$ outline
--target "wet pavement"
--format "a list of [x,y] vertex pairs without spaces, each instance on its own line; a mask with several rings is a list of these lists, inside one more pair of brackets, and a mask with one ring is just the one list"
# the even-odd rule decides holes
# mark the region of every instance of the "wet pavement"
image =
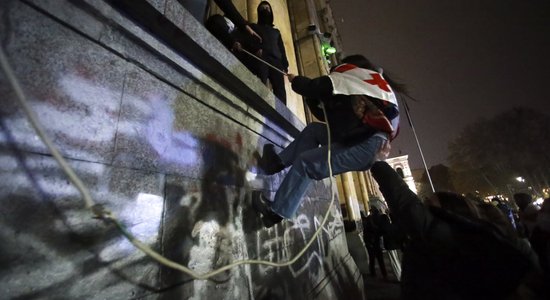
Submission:
[[379,276],[364,276],[365,290],[366,296],[368,300],[395,300],[400,299],[400,284],[397,280],[395,275],[391,267],[389,259],[385,250],[384,253],[384,261],[388,274],[388,280],[383,279],[381,273],[379,269],[378,264],[376,264],[376,272]]
[[366,296],[368,300],[395,300],[400,298],[400,283],[395,280],[389,280],[387,281],[381,278],[373,277],[369,276],[364,279],[365,285],[365,290]]

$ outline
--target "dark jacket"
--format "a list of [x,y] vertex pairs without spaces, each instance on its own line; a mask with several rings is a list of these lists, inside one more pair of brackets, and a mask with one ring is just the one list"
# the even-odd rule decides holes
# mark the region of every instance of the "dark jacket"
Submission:
[[257,38],[250,35],[243,29],[238,27],[231,30],[224,16],[218,15],[217,14],[210,17],[205,23],[205,27],[219,40],[229,49],[231,49],[235,42],[239,42],[245,50],[250,52],[255,53],[261,48],[260,42]]
[[302,76],[296,76],[292,82],[292,89],[297,93],[305,97],[305,100],[313,115],[319,120],[324,121],[324,116],[319,104],[322,100],[325,106],[333,140],[336,142],[340,142],[352,144],[367,139],[377,132],[375,130],[363,124],[362,120],[355,115],[352,105],[351,96],[341,95],[333,95],[333,88],[331,80],[328,76],[323,76],[313,79]]
[[214,1],[219,8],[224,12],[224,15],[234,23],[236,27],[243,30],[244,28],[248,23],[241,15],[234,5],[231,0],[214,0]]
[[362,217],[363,229],[364,240],[366,248],[381,248],[381,240],[382,234],[380,228],[381,215],[379,214],[373,215],[375,214],[371,214],[363,219]]
[[389,250],[395,250],[402,249],[405,238],[405,236],[399,225],[392,223],[388,215],[382,213],[380,220],[380,229],[383,239],[384,249]]
[[507,238],[496,228],[485,222],[466,218],[439,208],[425,206],[420,200],[408,187],[401,177],[386,162],[376,162],[371,169],[372,175],[378,183],[391,211],[401,224],[402,230],[410,236],[410,240],[404,251],[402,281],[402,294],[404,299],[503,299],[514,291],[528,272],[537,269],[536,257],[530,248],[526,247],[518,241]]
[[[262,50],[263,52],[262,57],[268,62],[280,68],[285,72],[288,68],[289,64],[286,55],[284,44],[279,29],[274,28],[272,11],[271,6],[267,1],[262,1],[258,7],[258,24],[251,24],[252,29],[258,33],[262,38]],[[268,4],[271,10],[267,16],[260,12],[260,6],[263,4]]]

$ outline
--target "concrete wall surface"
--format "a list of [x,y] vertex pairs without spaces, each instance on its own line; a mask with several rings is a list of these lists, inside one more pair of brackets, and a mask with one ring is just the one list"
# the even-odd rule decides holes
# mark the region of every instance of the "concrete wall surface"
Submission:
[[160,265],[132,246],[114,225],[95,219],[31,126],[4,74],[0,75],[0,299],[336,299],[364,297],[361,274],[348,252],[339,204],[328,204],[331,197],[330,180],[316,182],[310,189],[297,217],[265,230],[250,204],[251,192],[259,189],[270,195],[276,190],[284,175],[264,176],[257,168],[257,158],[264,144],[270,142],[282,148],[305,126],[289,111],[175,0],[102,1],[98,0],[3,0],[0,6],[0,41],[38,119],[63,156],[90,190],[94,200],[113,211],[132,234],[168,258],[203,273],[240,259],[287,260],[300,251],[319,226],[326,210],[331,209],[329,219],[320,236],[302,258],[289,267],[278,268],[259,265],[245,265],[233,268],[208,280],[195,280],[183,273]]

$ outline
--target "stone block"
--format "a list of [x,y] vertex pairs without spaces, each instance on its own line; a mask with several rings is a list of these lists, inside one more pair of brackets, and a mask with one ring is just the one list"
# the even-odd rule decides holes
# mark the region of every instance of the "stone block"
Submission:
[[94,17],[82,11],[82,8],[70,4],[69,1],[51,0],[29,0],[27,3],[37,9],[42,10],[52,15],[86,35],[92,39],[98,40],[105,27],[105,24]]
[[[51,157],[23,152],[3,146],[0,151],[0,202],[2,213],[0,235],[5,241],[1,251],[3,263],[0,272],[0,288],[6,298],[21,298],[124,299],[144,296],[157,288],[158,265],[131,245],[114,226],[92,218],[93,214],[85,207],[80,195]],[[112,168],[101,164],[78,161],[68,162],[90,190],[93,199],[115,213],[128,230],[144,242],[156,248],[160,230],[163,202],[163,176],[153,173],[145,173],[132,170]]]
[[[177,176],[168,176],[166,186],[166,213],[164,218],[163,243],[164,256],[185,265],[201,275],[239,259],[246,259],[248,255],[244,235],[245,215],[249,218],[247,210],[251,207],[245,204],[247,193],[245,188],[218,184],[214,181],[206,180],[199,181]],[[247,267],[236,267],[220,274],[208,281],[189,281],[188,275],[166,268],[162,269],[161,278],[163,285],[171,287],[161,298],[170,299],[185,297],[193,297],[200,299],[212,297],[241,299],[249,297]],[[227,174],[215,174],[225,176]]]
[[[10,62],[25,92],[28,101],[46,132],[63,155],[67,157],[99,162],[108,162],[112,160],[114,147],[114,140],[118,118],[124,76],[127,64],[122,60],[91,41],[64,27],[18,1],[11,9],[8,20],[11,30],[9,34],[16,38],[10,39],[5,48]],[[14,138],[22,149],[35,152],[48,153],[45,147],[29,124],[26,117],[16,103],[12,89],[2,75],[0,83],[0,92],[3,96],[1,112],[5,123],[12,131]]]

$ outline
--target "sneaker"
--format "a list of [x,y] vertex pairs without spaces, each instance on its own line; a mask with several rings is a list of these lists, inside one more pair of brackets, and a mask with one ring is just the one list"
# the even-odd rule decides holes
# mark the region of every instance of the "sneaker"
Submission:
[[272,227],[283,220],[283,218],[271,210],[271,208],[261,192],[255,192],[252,197],[252,204],[254,209],[262,215],[262,222],[266,228]]
[[274,213],[270,216],[264,215],[262,218],[262,222],[265,228],[270,228],[279,223],[284,219],[278,215]]
[[285,167],[282,162],[279,156],[276,154],[275,149],[273,144],[265,144],[263,148],[263,153],[262,157],[258,161],[258,166],[263,170],[266,175],[272,175],[282,171]]

